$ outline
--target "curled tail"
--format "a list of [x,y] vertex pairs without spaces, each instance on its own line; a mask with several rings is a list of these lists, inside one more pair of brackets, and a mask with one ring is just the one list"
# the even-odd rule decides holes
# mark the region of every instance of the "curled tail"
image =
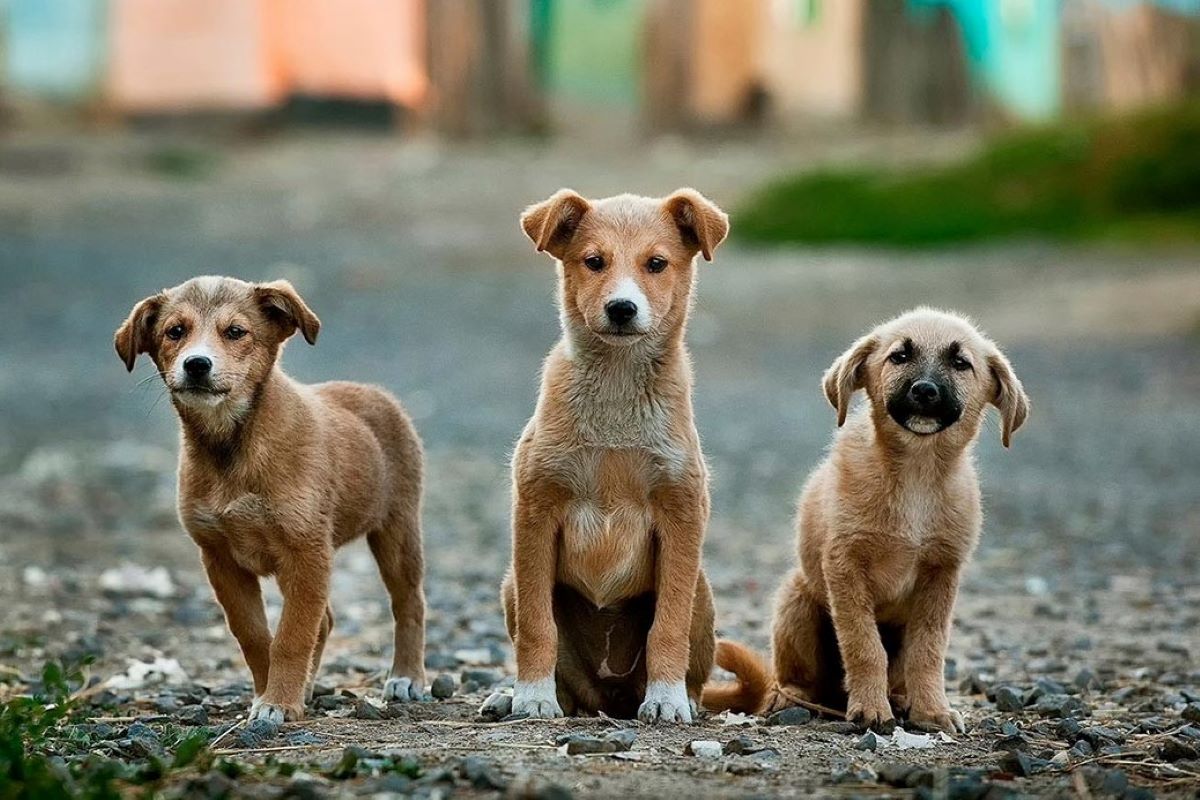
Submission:
[[712,711],[732,710],[737,712],[756,714],[762,711],[774,685],[773,675],[764,660],[751,649],[741,644],[727,640],[719,640],[716,646],[715,660],[718,666],[736,675],[738,681],[705,685],[702,695],[702,706]]

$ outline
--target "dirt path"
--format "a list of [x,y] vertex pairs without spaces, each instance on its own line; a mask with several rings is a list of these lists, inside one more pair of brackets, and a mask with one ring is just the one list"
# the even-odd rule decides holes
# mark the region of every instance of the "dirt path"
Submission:
[[[122,718],[95,734],[95,748],[126,755],[131,716],[144,716],[161,739],[200,700],[212,729],[222,731],[244,710],[243,670],[173,513],[174,420],[143,364],[131,379],[111,351],[111,332],[137,298],[196,273],[287,276],[296,281],[325,322],[320,347],[290,346],[285,363],[300,378],[342,377],[379,382],[400,394],[416,419],[428,448],[429,666],[460,684],[453,699],[394,711],[394,720],[353,720],[359,698],[336,699],[265,741],[241,760],[300,762],[314,792],[396,789],[405,793],[549,794],[552,783],[580,796],[627,797],[914,793],[908,782],[956,797],[986,792],[1076,792],[1076,772],[1095,796],[1124,782],[1192,797],[1200,770],[1183,714],[1200,700],[1200,495],[1200,279],[1195,253],[1016,244],[921,255],[849,250],[751,251],[732,244],[703,270],[690,340],[697,367],[697,416],[713,474],[714,514],[705,550],[722,632],[765,648],[772,591],[793,557],[790,519],[796,490],[831,435],[834,420],[816,385],[822,370],[851,337],[883,317],[917,303],[956,307],[974,315],[1008,350],[1034,401],[1034,415],[1006,452],[992,423],[978,449],[988,512],[984,541],[965,584],[952,638],[949,686],[971,723],[969,735],[928,749],[868,751],[826,724],[732,727],[710,718],[692,729],[640,729],[629,753],[567,757],[554,748],[556,734],[603,732],[626,722],[476,724],[477,704],[512,678],[495,591],[507,556],[507,452],[533,404],[537,366],[556,334],[551,265],[529,250],[514,224],[517,209],[565,184],[595,194],[628,188],[659,193],[690,183],[730,206],[747,186],[789,164],[856,158],[874,146],[863,141],[796,147],[666,145],[619,153],[513,143],[486,152],[372,138],[298,138],[221,149],[189,143],[210,164],[201,178],[167,179],[144,166],[166,146],[161,141],[57,143],[64,166],[6,175],[0,185],[0,523],[0,663],[29,678],[45,658],[91,653],[97,677],[117,675],[131,659],[176,658],[186,676],[178,684],[115,693],[90,714]],[[388,640],[385,598],[364,547],[342,554],[334,594],[339,619],[323,679],[331,691],[373,696]],[[424,776],[413,780],[367,757],[346,781],[320,774],[348,745],[412,755]],[[104,593],[102,572],[125,563],[169,569],[168,592]],[[706,759],[682,754],[689,740],[741,737],[771,751]],[[1022,735],[1037,774],[1014,779],[994,746]],[[1035,704],[1062,693],[1088,706],[1078,732]],[[267,767],[241,778],[241,787],[305,783]],[[998,711],[996,691],[1008,686],[1030,709]],[[17,164],[33,145],[17,141],[0,164]],[[904,775],[884,764],[917,764],[926,771]]]

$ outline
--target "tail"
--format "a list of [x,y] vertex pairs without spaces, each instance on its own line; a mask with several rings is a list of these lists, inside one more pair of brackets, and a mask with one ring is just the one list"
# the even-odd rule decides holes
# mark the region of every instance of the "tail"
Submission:
[[744,645],[727,640],[719,640],[716,645],[715,660],[718,666],[735,674],[738,681],[706,685],[702,694],[702,706],[712,711],[732,710],[743,713],[758,713],[764,708],[768,696],[774,685],[773,675],[767,665],[759,655]]

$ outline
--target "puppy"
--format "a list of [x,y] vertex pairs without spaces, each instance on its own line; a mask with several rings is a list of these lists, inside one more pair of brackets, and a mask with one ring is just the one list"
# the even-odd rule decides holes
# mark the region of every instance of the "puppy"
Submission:
[[[392,396],[376,387],[342,382],[305,386],[284,375],[277,362],[284,342],[298,330],[311,345],[316,342],[320,321],[287,281],[257,284],[221,277],[199,277],[140,301],[115,334],[115,349],[131,372],[139,353],[151,356],[181,421],[182,437],[178,482],[180,522],[199,547],[206,574],[252,673],[256,695],[250,718],[301,719],[333,620],[329,599],[334,549],[365,534],[391,599],[394,622],[394,660],[384,688],[385,701],[410,701],[422,696],[424,635],[423,560],[420,526],[422,448],[409,418]],[[274,638],[268,627],[258,581],[263,576],[276,576],[285,603]]]
[[696,191],[683,189],[662,200],[626,195],[590,201],[567,189],[526,210],[520,224],[530,239],[557,261],[562,337],[545,361],[538,404],[516,447],[513,463],[513,561],[501,587],[507,625],[518,664],[512,711],[537,718],[602,713],[617,717],[690,723],[714,654],[713,612],[710,588],[699,561],[709,510],[706,468],[693,422],[690,360],[683,341],[699,253],[708,261],[729,230],[726,215]]
[[[715,710],[731,708],[759,713],[801,701],[845,708],[849,719],[885,729],[893,720],[889,688],[916,727],[952,732],[964,730],[962,718],[948,703],[944,689],[943,664],[961,570],[975,548],[981,527],[980,494],[972,453],[988,403],[999,408],[1004,446],[1028,416],[1029,400],[1003,353],[964,318],[950,313],[918,308],[882,325],[861,338],[832,365],[824,377],[824,391],[842,427],[827,458],[812,474],[801,494],[798,518],[798,567],[788,576],[778,595],[773,630],[774,675],[750,650],[731,642],[720,642],[716,660],[739,677],[739,684],[709,687],[703,704]],[[864,388],[868,402],[846,419],[851,394]]]

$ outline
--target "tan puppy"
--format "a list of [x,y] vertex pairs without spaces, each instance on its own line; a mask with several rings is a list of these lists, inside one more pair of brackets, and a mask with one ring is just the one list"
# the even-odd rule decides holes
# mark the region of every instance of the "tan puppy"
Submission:
[[697,192],[684,189],[662,200],[623,195],[592,202],[567,189],[526,210],[520,222],[531,241],[558,261],[562,337],[545,362],[537,409],[518,442],[514,458],[513,559],[502,589],[507,627],[516,647],[517,671],[513,712],[543,718],[602,712],[617,717],[689,722],[712,661],[714,641],[711,592],[699,562],[709,511],[706,468],[693,422],[690,361],[683,341],[698,253],[708,260],[728,232],[727,216]]
[[[423,692],[424,607],[420,507],[423,450],[409,419],[392,395],[372,386],[341,382],[305,386],[287,377],[276,364],[283,344],[298,328],[309,343],[314,343],[321,323],[287,281],[253,285],[233,278],[199,277],[140,301],[115,334],[116,350],[130,371],[140,353],[149,353],[168,389],[182,426],[179,478],[179,511],[183,526],[198,545],[207,576],[252,672],[256,696],[251,718],[300,719],[333,621],[329,598],[334,549],[365,534],[390,596],[395,625],[395,657],[383,691],[386,701],[418,700]],[[258,578],[275,575],[285,602],[273,639],[266,620]]]
[[[710,687],[704,694],[705,707],[759,712],[784,707],[796,700],[845,707],[848,719],[883,728],[894,719],[888,690],[899,696],[912,724],[928,729],[962,731],[962,717],[949,706],[944,689],[943,664],[960,573],[976,545],[981,526],[980,495],[972,452],[988,403],[1000,409],[1003,445],[1027,418],[1030,401],[1001,350],[961,316],[919,308],[882,325],[861,338],[832,365],[824,377],[824,391],[842,427],[826,460],[813,472],[801,494],[797,526],[799,563],[778,593],[773,632],[774,677],[749,649],[723,641],[717,651],[718,664],[738,674],[740,684]],[[863,388],[869,401],[846,420],[850,396]]]

